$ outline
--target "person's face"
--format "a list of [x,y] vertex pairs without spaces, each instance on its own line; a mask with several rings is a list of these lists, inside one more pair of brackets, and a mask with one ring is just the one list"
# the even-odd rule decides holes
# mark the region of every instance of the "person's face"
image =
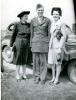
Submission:
[[57,11],[53,11],[53,19],[56,21],[58,21],[60,18],[59,12]]
[[39,8],[36,10],[38,15],[38,17],[42,17],[44,12],[44,8],[42,7],[40,8]]
[[28,15],[26,14],[21,17],[21,21],[26,22],[28,19]]

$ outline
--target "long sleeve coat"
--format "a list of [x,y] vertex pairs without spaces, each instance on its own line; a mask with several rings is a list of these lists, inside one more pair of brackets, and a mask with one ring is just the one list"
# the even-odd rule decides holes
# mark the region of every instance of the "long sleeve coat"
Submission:
[[51,24],[50,19],[49,19],[45,17],[44,18],[44,19],[40,24],[37,17],[36,16],[33,20],[32,18],[31,25],[31,44],[32,50],[31,48],[32,52],[48,52],[49,43],[50,35],[50,26]]

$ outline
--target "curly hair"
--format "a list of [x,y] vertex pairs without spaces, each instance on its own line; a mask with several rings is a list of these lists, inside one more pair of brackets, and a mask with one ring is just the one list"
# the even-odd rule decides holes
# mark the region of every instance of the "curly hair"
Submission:
[[59,15],[62,16],[62,11],[60,7],[53,7],[51,13],[51,15],[53,15],[53,11],[58,11]]

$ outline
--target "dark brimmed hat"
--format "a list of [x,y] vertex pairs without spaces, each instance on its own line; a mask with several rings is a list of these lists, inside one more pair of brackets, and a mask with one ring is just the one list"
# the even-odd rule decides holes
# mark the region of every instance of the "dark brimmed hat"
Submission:
[[26,14],[26,15],[30,14],[30,11],[23,11],[16,16],[20,18],[22,17],[22,16]]

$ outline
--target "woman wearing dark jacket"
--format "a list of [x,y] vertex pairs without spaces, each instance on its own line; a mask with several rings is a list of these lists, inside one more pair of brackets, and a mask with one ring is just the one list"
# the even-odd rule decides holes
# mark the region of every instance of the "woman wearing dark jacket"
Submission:
[[17,17],[21,18],[20,19],[20,22],[19,22],[15,24],[12,36],[10,43],[10,47],[11,45],[13,52],[14,50],[14,57],[13,62],[16,66],[16,74],[17,72],[16,78],[17,80],[21,78],[20,75],[20,67],[22,67],[23,71],[23,73],[22,78],[26,79],[26,75],[25,70],[26,72],[26,66],[28,63],[28,55],[30,40],[30,24],[27,22],[29,13],[31,12],[29,11],[24,11],[20,13]]
[[40,4],[38,4],[36,8],[37,14],[38,16],[32,19],[31,24],[31,47],[33,48],[31,48],[33,55],[33,72],[36,84],[37,82],[38,84],[40,80],[42,85],[43,84],[45,83],[45,78],[47,70],[47,65],[46,67],[47,63],[47,59],[48,51],[49,39],[50,25],[51,24],[49,19],[48,18],[43,16],[44,11],[44,7]]

